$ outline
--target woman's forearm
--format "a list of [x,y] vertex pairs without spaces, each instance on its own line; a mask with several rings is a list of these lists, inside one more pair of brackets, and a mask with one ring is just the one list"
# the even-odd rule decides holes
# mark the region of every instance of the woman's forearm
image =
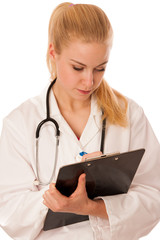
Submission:
[[96,200],[91,200],[88,205],[88,215],[90,215],[106,219],[108,219],[108,215],[107,213],[105,204],[103,200],[101,199],[94,199]]

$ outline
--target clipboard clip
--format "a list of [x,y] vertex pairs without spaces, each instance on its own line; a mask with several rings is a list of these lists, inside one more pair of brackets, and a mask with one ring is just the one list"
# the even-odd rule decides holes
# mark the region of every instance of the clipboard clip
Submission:
[[106,154],[105,154],[95,157],[86,158],[85,161],[85,162],[88,161],[93,160],[97,160],[108,157],[112,157],[113,156],[114,157],[115,155],[115,159],[113,159],[117,161],[119,159],[117,155],[121,154],[119,153],[121,152],[114,152],[116,153]]

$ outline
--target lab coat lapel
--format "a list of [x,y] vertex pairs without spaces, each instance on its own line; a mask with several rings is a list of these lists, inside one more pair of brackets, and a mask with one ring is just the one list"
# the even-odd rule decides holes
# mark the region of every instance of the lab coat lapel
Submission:
[[99,108],[98,108],[96,99],[94,95],[93,95],[91,99],[91,111],[90,116],[87,123],[85,128],[82,134],[80,139],[81,145],[82,145],[84,149],[85,147],[96,135],[97,134],[101,131],[101,124],[102,126],[101,118],[102,114]]
[[101,129],[97,126],[95,118],[92,116],[91,115],[84,130],[80,139],[81,144],[84,149],[85,147],[96,135],[100,130]]

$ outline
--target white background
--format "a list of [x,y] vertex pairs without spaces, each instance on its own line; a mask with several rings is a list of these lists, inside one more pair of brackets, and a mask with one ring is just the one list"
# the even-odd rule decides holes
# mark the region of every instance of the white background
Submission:
[[[74,3],[89,3],[97,5],[105,11],[109,18],[113,27],[114,33],[114,43],[105,77],[111,86],[140,104],[143,108],[159,141],[160,141],[160,89],[159,85],[160,77],[160,10],[159,0],[107,0],[103,1],[97,0],[89,0],[85,1],[71,1]],[[0,0],[0,95],[0,128],[1,130],[3,118],[12,110],[27,99],[40,93],[47,83],[49,78],[46,62],[47,39],[49,18],[54,8],[63,1],[49,0],[29,0],[25,1],[19,0]],[[160,223],[149,235],[143,238],[143,240],[160,240]],[[0,229],[0,240],[10,240],[4,232]]]

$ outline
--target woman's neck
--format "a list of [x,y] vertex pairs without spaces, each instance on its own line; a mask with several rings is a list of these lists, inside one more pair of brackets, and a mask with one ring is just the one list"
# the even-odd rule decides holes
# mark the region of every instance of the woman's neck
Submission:
[[60,91],[54,86],[53,90],[59,109],[63,117],[70,127],[74,133],[79,139],[86,125],[90,114],[91,108],[91,102],[90,98],[85,101],[83,101],[76,99],[72,98],[66,94],[63,90],[60,90]]

